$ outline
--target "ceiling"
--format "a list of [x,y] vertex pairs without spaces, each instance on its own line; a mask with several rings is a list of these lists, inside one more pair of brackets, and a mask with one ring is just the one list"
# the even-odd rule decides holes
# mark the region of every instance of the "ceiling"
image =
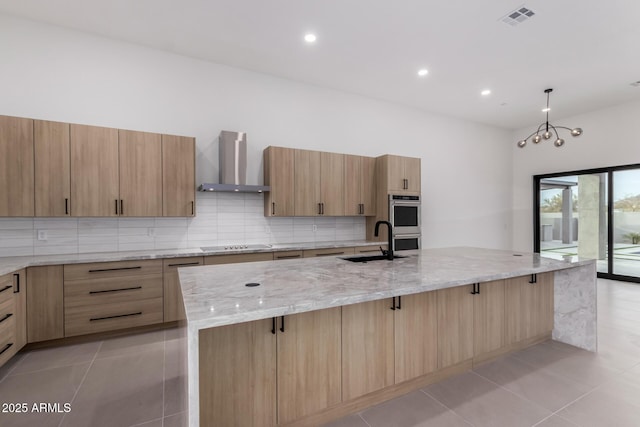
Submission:
[[[543,89],[552,88],[550,121],[640,98],[640,88],[630,84],[640,79],[640,54],[637,43],[640,39],[640,2],[636,0],[532,0],[521,4],[519,0],[406,0],[396,2],[377,0],[158,0],[0,0],[0,12],[140,44],[180,54],[325,87],[332,88],[482,123],[513,129],[537,124],[545,120],[541,109],[546,101]],[[533,17],[515,26],[501,22],[501,18],[522,5],[536,13]],[[302,41],[305,32],[314,32],[319,39],[312,46]],[[424,79],[417,76],[418,68],[428,68],[429,74]],[[487,87],[493,91],[485,98],[479,92]]]

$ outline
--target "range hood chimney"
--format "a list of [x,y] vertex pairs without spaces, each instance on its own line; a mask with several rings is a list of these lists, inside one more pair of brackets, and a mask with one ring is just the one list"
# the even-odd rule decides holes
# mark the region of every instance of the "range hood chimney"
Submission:
[[241,132],[227,131],[223,130],[220,134],[219,139],[219,184],[201,184],[198,191],[215,191],[238,192],[265,192],[270,190],[270,186],[246,185],[247,155],[247,149],[246,132]]

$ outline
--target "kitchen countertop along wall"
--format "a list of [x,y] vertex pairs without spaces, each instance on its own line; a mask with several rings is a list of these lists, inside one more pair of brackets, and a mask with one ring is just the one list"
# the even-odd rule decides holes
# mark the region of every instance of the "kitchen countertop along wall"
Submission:
[[151,250],[116,252],[102,252],[78,254],[68,254],[33,256],[7,257],[0,258],[0,275],[8,274],[27,267],[53,265],[119,261],[198,256],[238,254],[295,250],[301,250],[363,246],[378,246],[382,243],[360,240],[328,242],[317,242],[274,244],[267,248],[261,249],[243,249],[235,250],[231,249],[205,250],[198,248]]

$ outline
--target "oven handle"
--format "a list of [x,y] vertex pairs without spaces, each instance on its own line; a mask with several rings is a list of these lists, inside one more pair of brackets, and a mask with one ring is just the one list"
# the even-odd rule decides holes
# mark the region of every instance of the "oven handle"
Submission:
[[421,238],[421,234],[395,234],[394,232],[393,237],[395,239],[414,238]]

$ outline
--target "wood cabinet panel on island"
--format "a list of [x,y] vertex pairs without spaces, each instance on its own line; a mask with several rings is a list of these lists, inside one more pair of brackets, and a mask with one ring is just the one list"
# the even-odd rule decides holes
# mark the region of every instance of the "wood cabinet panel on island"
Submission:
[[38,120],[34,120],[35,201],[35,217],[61,217],[70,215],[71,187],[70,154],[70,125],[66,123]]
[[294,149],[288,148],[269,146],[263,152],[264,174],[264,185],[270,186],[271,190],[264,195],[264,216],[294,216]]
[[196,215],[195,202],[195,138],[169,135],[162,135],[162,216],[190,217]]
[[473,309],[474,347],[474,358],[493,353],[505,346],[505,284],[503,280],[481,283],[475,285],[478,293],[473,295],[473,299],[474,305]]
[[34,216],[34,155],[33,120],[29,119],[5,116],[0,116],[0,217],[22,217]]
[[127,217],[158,217],[163,215],[162,204],[163,197],[162,162],[162,146],[161,135],[152,133],[123,130],[118,130],[119,146],[119,196],[120,204],[119,215]]
[[443,368],[460,363],[472,358],[474,353],[474,346],[473,311],[474,305],[472,284],[439,290],[437,292],[438,332],[438,368]]
[[524,276],[505,280],[506,334],[505,333],[506,344],[511,344],[550,334],[553,329],[554,319],[554,307],[553,272],[528,276]]
[[119,192],[118,129],[72,124],[70,130],[71,204],[71,214],[78,217],[97,216],[119,216]]

